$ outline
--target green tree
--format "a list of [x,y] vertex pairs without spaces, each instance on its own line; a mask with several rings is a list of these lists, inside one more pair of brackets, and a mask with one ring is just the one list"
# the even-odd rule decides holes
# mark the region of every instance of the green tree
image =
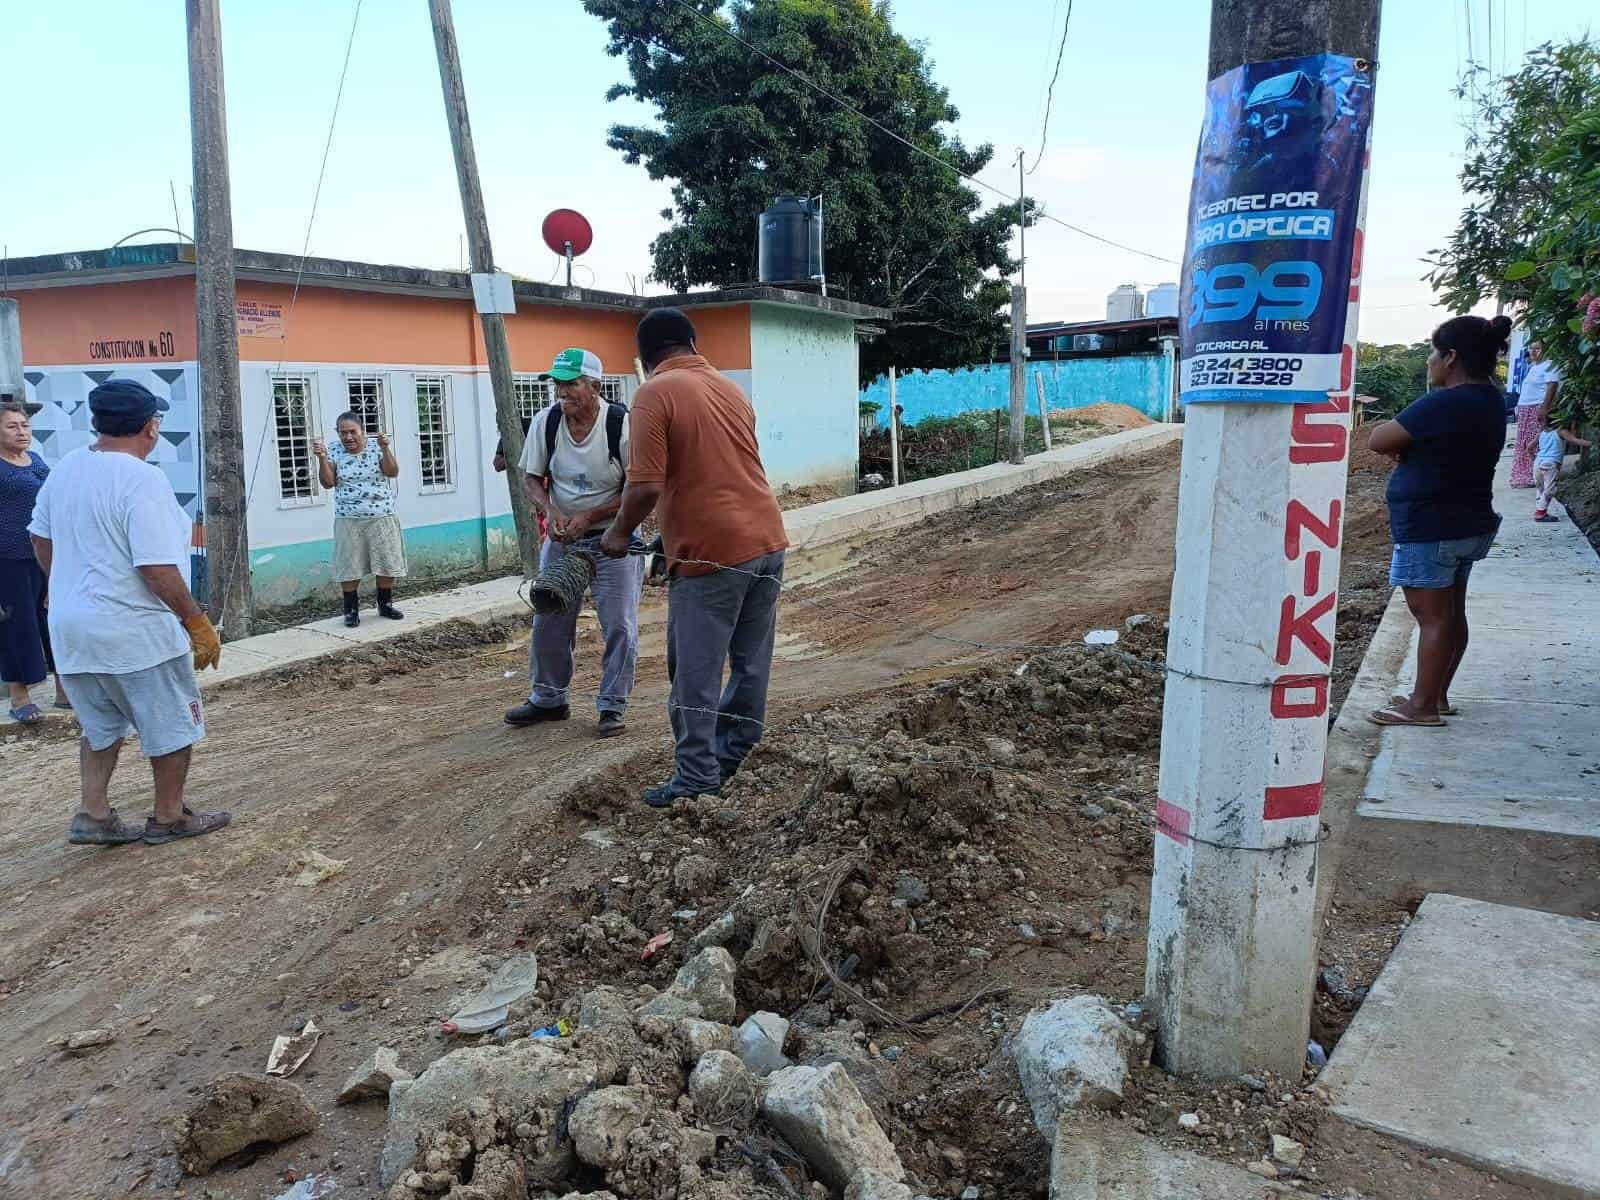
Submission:
[[992,146],[966,147],[951,128],[959,114],[932,74],[924,49],[894,32],[888,0],[688,0],[693,12],[675,0],[585,0],[585,9],[608,22],[610,53],[626,60],[631,83],[612,86],[607,98],[633,97],[655,107],[656,125],[613,125],[608,143],[655,178],[672,180],[673,205],[661,214],[673,224],[652,243],[655,277],[675,288],[746,283],[756,279],[756,217],[778,194],[823,195],[829,291],[895,311],[888,333],[862,346],[861,379],[869,382],[889,367],[946,367],[986,360],[1005,339],[1009,289],[1002,277],[1015,268],[1006,248],[1017,217],[1014,207],[982,211],[981,199],[952,170],[919,153],[728,36],[730,32],[845,100],[907,141],[971,174],[991,161]]
[[1391,418],[1428,390],[1426,364],[1431,349],[1428,342],[1412,344],[1379,345],[1370,343],[1359,343],[1356,379],[1357,393],[1376,397],[1378,401],[1368,412],[1374,418]]
[[1468,202],[1448,246],[1436,252],[1430,281],[1447,304],[1459,311],[1492,296],[1522,303],[1529,332],[1545,341],[1548,353],[1563,369],[1562,407],[1569,412],[1600,389],[1600,232],[1600,46],[1585,38],[1562,45],[1546,45],[1531,53],[1520,71],[1478,95],[1478,116],[1461,179]]

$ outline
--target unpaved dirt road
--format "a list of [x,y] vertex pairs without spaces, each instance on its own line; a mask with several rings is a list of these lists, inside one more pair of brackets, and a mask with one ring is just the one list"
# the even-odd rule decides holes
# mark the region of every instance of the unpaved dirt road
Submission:
[[[629,737],[598,744],[587,705],[567,725],[512,731],[500,716],[525,693],[525,646],[498,641],[466,650],[396,652],[377,665],[322,662],[283,679],[252,681],[220,691],[209,703],[210,738],[198,749],[190,790],[195,807],[232,809],[235,824],[219,835],[166,847],[71,848],[63,836],[76,799],[75,742],[16,738],[0,744],[5,803],[0,810],[0,1068],[0,1195],[46,1199],[216,1189],[238,1199],[278,1196],[289,1150],[210,1181],[179,1180],[168,1124],[200,1086],[225,1070],[260,1072],[273,1037],[314,1016],[328,1036],[297,1079],[324,1117],[321,1130],[292,1149],[294,1163],[341,1167],[340,1197],[376,1194],[371,1172],[384,1119],[383,1105],[333,1109],[330,1098],[345,1073],[371,1050],[436,1016],[462,963],[438,954],[398,977],[393,964],[419,944],[459,945],[466,962],[478,919],[473,896],[517,867],[518,833],[579,778],[635,758],[632,787],[650,785],[667,762],[661,601],[650,600]],[[984,657],[932,634],[985,642],[1065,642],[1136,612],[1164,613],[1170,585],[1179,450],[1176,445],[896,533],[860,552],[850,571],[792,593],[781,612],[782,660],[775,668],[772,720],[781,721],[812,707]],[[149,772],[130,752],[114,784],[114,801],[130,817],[149,809]],[[343,873],[311,888],[294,885],[298,855],[312,850],[349,863]],[[50,1038],[99,1026],[115,1030],[115,1042],[74,1058],[51,1046]],[[594,688],[598,650],[591,639],[581,645],[578,689]],[[522,854],[523,871],[534,881],[550,867]]]

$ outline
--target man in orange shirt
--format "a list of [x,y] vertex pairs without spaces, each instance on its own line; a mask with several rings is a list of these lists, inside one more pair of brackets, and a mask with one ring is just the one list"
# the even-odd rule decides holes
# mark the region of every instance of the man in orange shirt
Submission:
[[669,711],[676,744],[674,777],[644,794],[648,805],[665,808],[681,797],[716,793],[761,739],[787,540],[782,515],[761,465],[752,404],[740,390],[697,352],[693,324],[675,308],[648,313],[637,329],[640,360],[652,377],[635,395],[631,409],[631,461],[619,511],[602,539],[602,549],[613,558],[628,554],[631,532],[656,509],[670,569],[668,636]]

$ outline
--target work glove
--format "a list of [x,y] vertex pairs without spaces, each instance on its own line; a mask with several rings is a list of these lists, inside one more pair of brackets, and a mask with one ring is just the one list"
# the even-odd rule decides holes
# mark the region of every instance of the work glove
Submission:
[[183,624],[190,638],[195,671],[200,671],[208,667],[217,668],[220,662],[221,650],[220,637],[209,617],[202,611],[184,619]]

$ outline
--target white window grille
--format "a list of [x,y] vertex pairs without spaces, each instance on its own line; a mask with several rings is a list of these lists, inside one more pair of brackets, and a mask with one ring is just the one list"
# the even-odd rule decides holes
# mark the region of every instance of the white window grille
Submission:
[[273,376],[271,381],[281,499],[284,506],[298,506],[317,503],[317,472],[311,445],[317,434],[315,422],[311,380],[306,376]]
[[540,379],[536,374],[520,373],[513,376],[513,392],[519,415],[523,421],[531,421],[536,414],[551,405],[555,399],[553,385],[548,381]]
[[364,430],[369,436],[388,432],[390,424],[387,411],[384,378],[380,375],[347,375],[348,409],[359,417]]
[[453,424],[451,420],[449,379],[445,376],[419,374],[415,379],[418,427],[420,490],[424,492],[450,491],[455,487],[453,462]]
[[610,403],[626,404],[626,385],[627,377],[620,375],[606,375],[601,382],[602,401]]

